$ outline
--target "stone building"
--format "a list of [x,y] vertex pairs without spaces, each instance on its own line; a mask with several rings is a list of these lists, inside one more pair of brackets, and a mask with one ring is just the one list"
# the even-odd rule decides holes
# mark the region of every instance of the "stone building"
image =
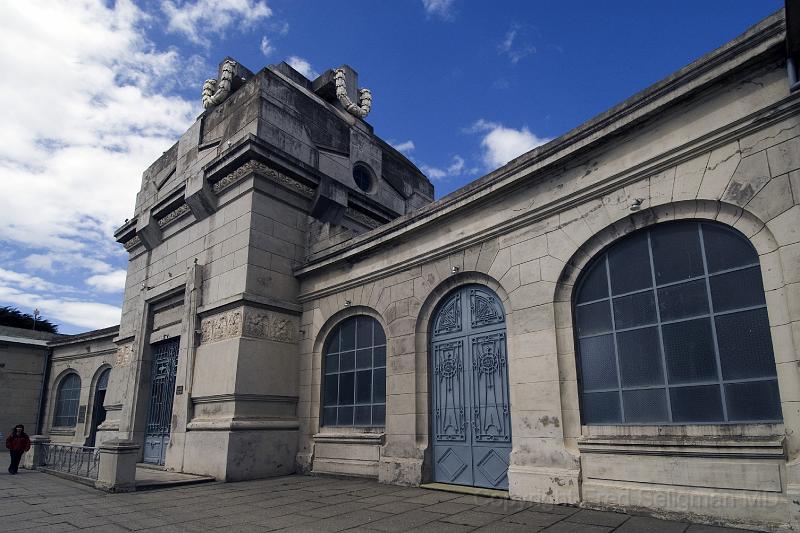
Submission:
[[782,10],[732,41],[590,121],[433,203],[433,186],[413,164],[374,134],[365,119],[372,101],[368,90],[357,90],[357,73],[347,65],[309,81],[284,63],[253,73],[228,58],[204,88],[205,111],[179,141],[145,171],[133,216],[116,234],[131,255],[118,336],[98,439],[123,438],[142,444],[142,460],[176,470],[236,480],[295,472],[330,473],[377,477],[381,482],[408,485],[436,482],[507,490],[512,499],[644,509],[760,528],[800,527],[800,375],[800,97],[787,65],[785,20]]
[[[2,408],[0,408],[0,432],[7,436],[16,424],[23,424],[29,432],[35,432],[39,422],[41,411],[40,407],[42,399],[42,382],[48,366],[48,341],[59,336],[51,333],[4,326],[0,326],[0,391],[2,391]],[[3,445],[2,453],[8,452]]]

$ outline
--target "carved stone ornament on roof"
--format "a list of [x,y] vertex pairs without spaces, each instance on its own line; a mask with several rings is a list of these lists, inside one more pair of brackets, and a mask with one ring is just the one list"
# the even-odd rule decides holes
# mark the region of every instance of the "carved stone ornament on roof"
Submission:
[[202,101],[204,109],[208,109],[222,103],[230,94],[232,86],[232,82],[237,63],[230,59],[224,61],[222,65],[220,79],[208,79],[204,82],[202,92]]
[[371,109],[372,101],[372,95],[370,89],[362,88],[359,89],[359,99],[358,104],[353,103],[348,96],[345,83],[345,73],[343,69],[336,69],[334,76],[336,95],[339,101],[345,108],[351,114],[362,119],[367,116]]

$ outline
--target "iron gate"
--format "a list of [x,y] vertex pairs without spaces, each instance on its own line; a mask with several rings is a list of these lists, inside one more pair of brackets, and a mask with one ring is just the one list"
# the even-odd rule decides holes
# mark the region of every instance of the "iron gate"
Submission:
[[435,480],[439,482],[502,489],[508,489],[507,473],[511,446],[510,412],[504,312],[497,296],[487,288],[473,285],[465,287],[450,295],[434,316],[432,327],[431,357],[432,383],[432,431]]
[[179,339],[175,339],[152,345],[151,391],[145,437],[144,462],[163,465],[166,451],[170,437],[170,424],[175,387]]

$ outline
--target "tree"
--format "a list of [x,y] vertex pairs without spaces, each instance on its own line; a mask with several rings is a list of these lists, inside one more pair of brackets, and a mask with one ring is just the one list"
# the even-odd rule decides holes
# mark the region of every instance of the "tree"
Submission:
[[9,306],[4,306],[0,308],[0,325],[13,327],[17,328],[28,329],[52,333],[58,333],[58,325],[54,324],[50,321],[37,316],[35,320],[35,328],[34,325],[34,316],[28,313],[22,313],[19,309]]

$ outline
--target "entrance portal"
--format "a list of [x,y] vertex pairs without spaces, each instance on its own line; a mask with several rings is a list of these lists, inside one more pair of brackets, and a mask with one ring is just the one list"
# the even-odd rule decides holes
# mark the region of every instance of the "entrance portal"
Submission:
[[435,481],[446,483],[501,489],[508,489],[507,473],[511,448],[511,436],[505,325],[505,317],[499,298],[486,287],[471,285],[461,288],[447,297],[434,316],[432,324],[431,350],[432,392],[431,407],[432,435]]
[[160,465],[164,464],[165,454],[170,437],[170,424],[175,387],[179,338],[152,345],[151,390],[150,402],[145,435],[144,462]]

